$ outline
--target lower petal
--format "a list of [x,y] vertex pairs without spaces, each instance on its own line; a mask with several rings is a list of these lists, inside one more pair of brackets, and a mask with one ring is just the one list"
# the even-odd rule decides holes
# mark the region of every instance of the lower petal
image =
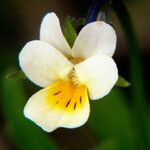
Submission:
[[72,82],[67,80],[63,80],[65,81],[59,81],[56,83],[38,92],[31,97],[27,103],[25,107],[24,112],[25,116],[34,122],[46,131],[50,132],[54,130],[59,127],[63,127],[72,128],[78,127],[84,124],[87,120],[89,116],[89,112],[90,112],[88,96],[87,92],[87,88],[83,85],[74,86]]

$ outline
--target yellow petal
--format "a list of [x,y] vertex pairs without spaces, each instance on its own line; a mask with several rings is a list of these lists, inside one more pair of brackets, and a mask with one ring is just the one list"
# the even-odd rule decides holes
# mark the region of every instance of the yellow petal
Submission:
[[25,107],[24,112],[25,116],[33,121],[45,130],[45,131],[50,132],[54,130],[59,127],[75,128],[76,127],[83,125],[87,120],[89,116],[89,110],[90,112],[89,106],[89,102],[88,97],[87,90],[86,86],[82,85],[79,85],[75,86],[71,81],[65,80],[63,81],[59,81],[56,83],[38,92],[30,98],[28,102]]

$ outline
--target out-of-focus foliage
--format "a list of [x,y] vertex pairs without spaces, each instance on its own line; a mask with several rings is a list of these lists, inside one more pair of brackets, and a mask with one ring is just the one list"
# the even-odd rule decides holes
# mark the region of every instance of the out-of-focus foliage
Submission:
[[1,80],[2,97],[1,102],[6,122],[6,127],[7,131],[10,136],[10,137],[14,142],[16,145],[17,149],[22,150],[31,150],[29,149],[35,150],[33,149],[40,150],[48,150],[48,149],[52,150],[56,150],[58,149],[57,146],[52,139],[52,138],[49,137],[31,122],[24,117],[23,114],[23,110],[25,103],[26,98],[21,80],[15,79],[16,80],[12,79],[6,78],[6,75],[15,70],[11,70],[3,74],[3,78]]
[[[132,116],[130,111],[126,103],[126,97],[118,88],[114,88],[109,95],[102,99],[103,100],[91,102],[91,111],[90,124],[95,133],[101,142],[103,146],[102,147],[109,147],[105,149],[108,149],[112,144],[112,149],[119,150],[131,150],[136,149],[136,140],[135,131],[132,125]],[[101,144],[100,145],[97,147],[101,147]]]
[[135,116],[135,122],[137,123],[138,135],[138,140],[137,144],[139,145],[139,149],[150,149],[150,142],[148,130],[149,130],[147,125],[149,122],[149,118],[147,118],[147,112],[148,108],[147,108],[144,83],[143,76],[143,72],[141,62],[140,49],[138,43],[137,36],[134,30],[134,25],[131,18],[127,8],[125,4],[124,4],[122,0],[114,0],[111,5],[114,10],[115,11],[118,18],[122,27],[128,48],[130,56],[129,58],[130,60],[131,78],[131,82],[133,82],[134,86],[132,86],[132,96],[133,106],[134,104],[133,110],[136,115]]

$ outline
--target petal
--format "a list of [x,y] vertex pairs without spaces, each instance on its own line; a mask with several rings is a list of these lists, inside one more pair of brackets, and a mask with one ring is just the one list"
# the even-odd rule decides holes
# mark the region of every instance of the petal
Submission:
[[64,54],[62,54],[53,47],[50,45],[44,42],[40,41],[31,41],[26,44],[22,50],[19,55],[19,62],[22,69],[29,79],[35,83],[36,84],[42,87],[45,87],[51,84],[60,79],[64,79],[67,75],[72,69],[73,66],[69,60],[62,55]]
[[43,19],[42,24],[41,22],[40,35],[40,40],[47,42],[51,45],[53,46],[61,52],[66,55],[70,55],[71,51],[71,49],[64,36],[61,29],[59,20],[55,13],[48,13]]
[[113,28],[108,24],[102,21],[95,21],[97,22],[90,23],[85,26],[81,31],[78,36],[74,44],[73,49],[73,53],[74,57],[87,58],[93,55],[102,54],[102,55],[106,55],[112,57],[112,56],[114,53],[116,46],[116,34]]
[[[59,127],[75,128],[76,127],[83,125],[87,120],[89,116],[89,102],[87,94],[87,89],[85,86],[81,86],[75,89],[71,83],[72,82],[63,81],[59,81],[48,87],[38,92],[31,97],[27,103],[24,109],[24,115],[28,118],[33,121],[38,125],[44,130],[48,132],[50,132],[54,130]],[[81,97],[83,99],[80,99],[80,95]]]
[[62,125],[61,123],[61,127],[70,128],[74,128],[82,126],[87,121],[89,117],[90,108],[89,103],[89,101],[87,101],[87,102],[84,106],[82,110],[76,112],[71,114],[65,114],[65,116]]
[[112,58],[109,57],[104,55],[96,55],[98,56],[93,56],[89,58],[81,63],[76,65],[75,68],[77,74],[81,83],[86,85],[89,91],[90,100],[91,99],[98,99],[103,97],[109,93],[116,82],[118,78],[118,72],[117,67],[115,63]]

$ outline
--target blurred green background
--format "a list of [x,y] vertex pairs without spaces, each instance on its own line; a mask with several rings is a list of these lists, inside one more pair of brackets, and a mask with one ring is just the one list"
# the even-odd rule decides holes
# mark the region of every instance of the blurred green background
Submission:
[[[141,50],[142,74],[142,78],[135,75],[139,73],[138,71],[134,73],[132,70],[136,65],[136,63],[132,63],[132,55],[128,55],[131,48],[127,47],[130,42],[126,42],[123,31],[120,25],[116,15],[112,10],[109,10],[109,15],[118,35],[117,49],[114,58],[117,63],[120,74],[132,83],[131,87],[123,89],[118,87],[114,87],[110,94],[104,98],[98,101],[91,101],[91,113],[88,122],[82,127],[75,129],[59,129],[49,134],[43,131],[33,123],[25,118],[23,115],[23,109],[25,104],[29,97],[40,89],[29,81],[25,80],[6,78],[7,75],[19,69],[18,62],[18,53],[27,42],[34,39],[38,39],[39,35],[39,28],[42,18],[47,12],[54,11],[60,17],[62,26],[65,16],[69,15],[76,18],[81,17],[85,17],[89,6],[91,2],[90,0],[34,0],[30,1],[16,0],[0,0],[0,78],[0,146],[0,150],[81,150],[145,150],[150,149],[150,110],[149,95],[150,74],[149,70],[150,64],[150,41],[149,43],[150,35],[150,22],[149,18],[150,10],[150,0],[128,0],[124,1],[128,9],[134,24],[134,28],[138,36],[137,44],[139,45]],[[134,49],[137,46],[133,46]],[[136,43],[133,42],[131,45]]]

